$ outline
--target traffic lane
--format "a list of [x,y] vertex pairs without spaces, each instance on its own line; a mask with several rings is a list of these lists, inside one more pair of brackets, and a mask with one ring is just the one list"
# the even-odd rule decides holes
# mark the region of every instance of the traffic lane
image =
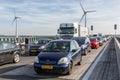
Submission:
[[105,45],[106,44],[105,42],[104,46],[99,47],[101,48],[95,49],[94,49],[89,53],[85,56],[83,56],[82,64],[79,66],[75,66],[73,69],[73,71],[71,75],[66,75],[52,74],[36,74],[33,69],[33,65],[31,64],[28,65],[14,70],[4,73],[0,75],[1,78],[9,79],[13,79],[15,78],[12,78],[16,76],[16,80],[18,77],[17,76],[25,75],[20,78],[22,78],[26,79],[30,77],[36,78],[39,79],[53,79],[51,80],[56,79],[67,79],[71,80],[74,79],[78,79],[82,76],[92,63],[93,62],[95,58],[99,53]]
[[85,80],[119,80],[119,78],[118,73],[119,75],[118,70],[117,57],[116,53],[117,55],[115,48],[116,50],[114,40],[113,38],[107,48],[107,51],[106,49],[103,55],[102,55],[97,64],[92,72],[92,73],[89,77],[89,79],[82,79]]
[[12,63],[6,64],[0,66],[0,74],[7,72],[11,70],[25,66],[28,64],[32,64],[34,62],[34,58],[37,56],[29,56],[25,54],[21,56],[20,62],[16,63]]

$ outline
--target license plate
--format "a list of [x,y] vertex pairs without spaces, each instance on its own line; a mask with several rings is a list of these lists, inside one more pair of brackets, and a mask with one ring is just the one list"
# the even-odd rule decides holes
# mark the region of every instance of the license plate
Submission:
[[42,69],[53,69],[53,66],[47,65],[42,65]]
[[38,52],[35,50],[31,50],[31,52]]

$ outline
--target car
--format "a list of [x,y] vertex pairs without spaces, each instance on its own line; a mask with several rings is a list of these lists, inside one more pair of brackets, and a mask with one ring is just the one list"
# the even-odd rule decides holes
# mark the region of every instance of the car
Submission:
[[92,37],[90,38],[91,48],[95,49],[99,48],[99,42],[97,38],[96,37]]
[[79,45],[81,48],[82,54],[85,55],[89,52],[91,52],[91,48],[90,39],[87,37],[73,37],[72,39],[77,41]]
[[20,54],[21,56],[20,47],[18,45],[8,42],[4,42],[0,41],[0,65],[2,65],[6,63],[12,63],[10,62],[16,63],[20,61]]
[[108,41],[107,40],[106,36],[102,36],[104,42]]
[[103,44],[103,38],[99,36],[97,36],[98,42],[99,40],[99,45],[102,46]]
[[45,47],[35,59],[34,64],[34,71],[39,74],[43,72],[52,73],[66,74],[70,75],[68,74],[71,74],[73,67],[73,66],[78,65],[80,65],[82,60],[81,52],[81,48],[80,50],[78,43],[74,40],[54,40],[52,41],[45,46]]
[[33,44],[29,45],[28,50],[28,54],[31,55],[37,55],[41,52],[45,45],[46,44],[51,40],[47,39],[43,39],[41,40],[37,40],[39,41],[35,44]]

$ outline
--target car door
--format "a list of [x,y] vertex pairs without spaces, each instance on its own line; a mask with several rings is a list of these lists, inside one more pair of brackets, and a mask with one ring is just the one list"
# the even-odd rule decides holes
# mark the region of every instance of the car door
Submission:
[[9,62],[10,61],[12,57],[11,52],[12,54],[12,48],[11,43],[4,42],[6,43],[3,43],[4,48],[4,52],[5,58],[4,60],[7,62]]
[[79,55],[78,52],[79,54],[78,50],[79,52],[77,45],[76,46],[77,42],[75,43],[73,40],[71,43],[71,51],[70,49],[71,53],[72,60],[74,65],[77,63]]

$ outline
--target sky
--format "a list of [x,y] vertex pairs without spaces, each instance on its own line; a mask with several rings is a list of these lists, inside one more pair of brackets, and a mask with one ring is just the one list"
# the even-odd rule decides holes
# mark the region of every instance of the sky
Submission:
[[[21,18],[17,20],[18,24],[18,34],[21,35],[55,35],[57,34],[57,30],[59,27],[60,23],[67,23],[79,22],[83,14],[83,12],[81,8],[80,3],[80,1],[86,11],[96,10],[96,12],[90,13],[87,14],[87,26],[89,29],[92,24],[94,27],[93,32],[91,33],[97,34],[95,33],[110,34],[114,34],[115,32],[114,28],[114,24],[117,24],[117,31],[116,29],[117,34],[120,34],[120,4],[120,0],[0,0],[0,35],[15,35],[15,23],[12,24],[12,22],[14,18],[14,11],[15,9],[15,14],[18,18],[19,17]],[[83,27],[84,25],[84,18],[83,21],[80,23]]]

